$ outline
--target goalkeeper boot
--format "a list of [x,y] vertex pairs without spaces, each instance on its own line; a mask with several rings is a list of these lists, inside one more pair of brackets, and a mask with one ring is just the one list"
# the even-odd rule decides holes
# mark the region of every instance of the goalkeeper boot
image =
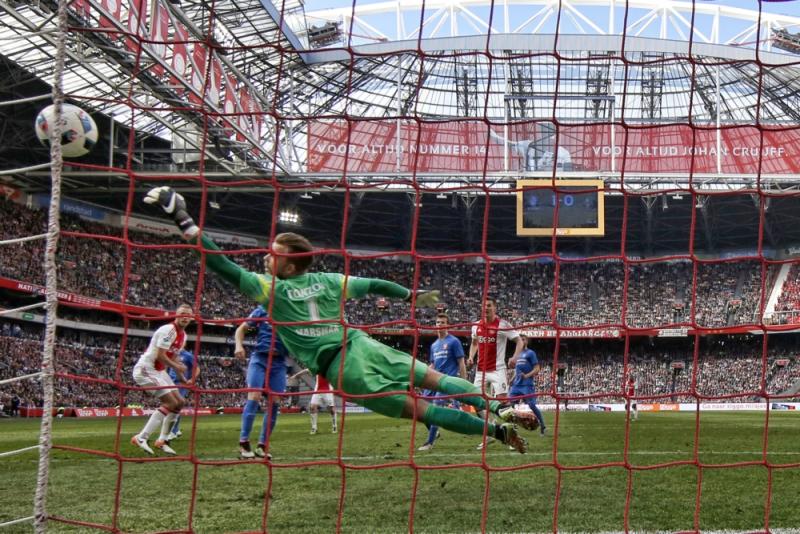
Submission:
[[504,423],[499,428],[499,432],[501,436],[502,442],[518,451],[519,453],[524,454],[527,450],[528,445],[526,440],[520,436],[515,425],[511,423]]
[[538,420],[532,412],[520,412],[515,410],[513,406],[508,406],[498,410],[498,415],[503,421],[521,426],[521,427],[534,432],[539,426]]
[[141,438],[137,435],[134,435],[131,439],[131,444],[141,449],[150,455],[154,455],[155,454],[152,448],[148,445],[147,439]]
[[425,443],[417,449],[419,450],[417,451],[430,451],[434,447],[434,443]]
[[271,461],[272,459],[272,455],[266,451],[265,445],[261,443],[259,443],[256,448],[255,451],[255,456],[259,458],[266,458],[266,459]]
[[168,455],[172,455],[173,456],[177,455],[176,451],[170,447],[168,443],[164,440],[158,440],[154,442],[154,447],[159,450]]
[[255,458],[255,455],[251,449],[249,441],[243,441],[239,443],[239,455],[240,459],[251,459]]

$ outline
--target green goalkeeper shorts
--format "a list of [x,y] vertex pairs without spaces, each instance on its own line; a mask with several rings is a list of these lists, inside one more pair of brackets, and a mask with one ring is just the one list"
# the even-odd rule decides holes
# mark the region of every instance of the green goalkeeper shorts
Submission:
[[[420,388],[427,369],[427,365],[402,352],[381,343],[365,335],[352,338],[348,343],[346,352],[342,351],[335,357],[328,368],[326,376],[333,388],[337,388],[340,368],[344,356],[341,387],[345,393],[353,395],[363,395],[390,392],[409,392],[411,388],[411,377],[413,372],[415,386]],[[408,395],[401,393],[386,396],[349,399],[375,412],[392,417],[401,417]]]

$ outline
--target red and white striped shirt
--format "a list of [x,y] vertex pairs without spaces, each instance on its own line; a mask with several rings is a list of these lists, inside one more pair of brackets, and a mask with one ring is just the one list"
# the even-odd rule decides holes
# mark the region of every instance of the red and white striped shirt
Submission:
[[494,321],[488,324],[484,318],[472,327],[472,338],[478,342],[478,355],[477,370],[483,372],[489,372],[497,370],[505,371],[506,367],[505,359],[507,340],[516,340],[520,335],[506,320],[495,317]]
[[158,349],[166,350],[166,354],[169,358],[174,360],[180,351],[184,348],[186,341],[186,335],[184,330],[177,328],[174,322],[162,326],[156,330],[152,337],[149,345],[145,352],[141,355],[136,365],[153,368],[157,371],[161,371],[166,369],[165,365],[157,359]]
[[316,375],[316,379],[315,390],[318,391],[329,391],[332,389],[327,379],[321,375]]
[[628,381],[627,386],[627,395],[632,397],[636,395],[636,383],[635,379],[631,377]]

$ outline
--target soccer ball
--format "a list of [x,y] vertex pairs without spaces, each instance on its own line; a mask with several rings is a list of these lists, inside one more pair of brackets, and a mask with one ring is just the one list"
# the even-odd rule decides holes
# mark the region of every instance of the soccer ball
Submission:
[[[62,114],[65,124],[61,139],[63,157],[71,158],[81,157],[89,153],[98,140],[98,132],[96,124],[90,115],[78,107],[70,104],[62,104]],[[35,131],[41,143],[46,147],[50,147],[50,133],[55,122],[55,109],[53,104],[42,110],[38,115],[35,122]]]

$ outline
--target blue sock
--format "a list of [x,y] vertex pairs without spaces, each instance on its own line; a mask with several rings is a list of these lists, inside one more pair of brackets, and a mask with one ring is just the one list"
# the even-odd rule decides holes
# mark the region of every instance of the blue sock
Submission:
[[[267,423],[268,423],[267,418],[268,416],[266,412],[265,413],[259,441],[259,444],[266,444],[268,437],[272,432],[275,427],[279,411],[279,407],[277,403],[273,403],[270,412],[269,429]],[[269,432],[266,431],[268,427]]]
[[181,418],[181,414],[178,414],[174,421],[171,431],[171,433],[176,434],[179,432],[179,427]]
[[248,441],[253,427],[254,422],[259,406],[259,402],[256,400],[247,400],[242,415],[242,422],[241,427],[240,442]]
[[428,437],[426,443],[431,444],[436,440],[436,438],[439,428],[435,425],[430,425],[429,430]]
[[530,403],[529,405],[531,408],[539,423],[540,427],[540,429],[544,429],[545,427],[543,416],[536,403]]

